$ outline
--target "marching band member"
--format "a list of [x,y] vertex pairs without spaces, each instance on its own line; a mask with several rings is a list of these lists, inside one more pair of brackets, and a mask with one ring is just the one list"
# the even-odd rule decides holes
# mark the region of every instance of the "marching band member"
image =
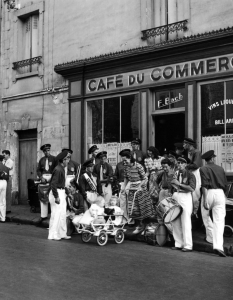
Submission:
[[9,168],[6,167],[3,163],[4,156],[2,155],[0,155],[0,222],[5,222],[6,212],[6,198],[7,182],[9,178]]
[[100,161],[100,159],[96,157],[98,153],[99,147],[98,149],[97,145],[93,145],[88,151],[88,154],[91,154],[91,159],[92,157],[93,163],[94,165],[98,164]]
[[172,187],[171,182],[174,178],[175,171],[174,170],[172,167],[172,165],[171,161],[167,158],[168,159],[164,159],[161,161],[162,171],[159,172],[156,180],[157,184],[159,184],[160,189],[159,194],[159,201],[163,200],[163,199],[171,196],[172,194]]
[[79,175],[80,177],[81,166],[80,164],[72,160],[71,159],[72,153],[73,155],[73,150],[67,148],[63,148],[62,151],[68,151],[68,154],[67,158],[69,159],[67,167],[65,168],[66,180],[66,187],[68,187],[70,180],[74,179],[75,178],[78,182]]
[[145,153],[139,149],[141,144],[141,140],[138,138],[136,138],[131,141],[132,150],[131,154],[132,152],[133,157],[136,161],[136,162],[141,164],[144,168],[144,161],[147,156],[146,153]]
[[[51,145],[49,144],[44,144],[46,145],[41,146],[40,150],[43,151],[44,155],[45,156],[41,158],[38,164],[37,173],[37,175],[41,182],[41,184],[47,184],[51,177],[53,171],[56,165],[56,158],[50,154]],[[43,203],[45,202],[40,201],[41,213],[41,218],[40,222],[48,217],[48,203]]]
[[4,157],[3,163],[9,170],[9,179],[7,183],[6,198],[6,213],[10,213],[11,211],[11,199],[12,185],[12,181],[13,171],[14,163],[12,159],[10,157],[10,151],[8,150],[3,150],[2,153]]
[[93,175],[93,170],[94,166],[92,158],[88,160],[83,163],[83,167],[86,171],[80,176],[79,181],[79,186],[80,192],[83,197],[84,201],[84,209],[85,211],[89,208],[91,203],[95,202],[95,199],[96,201],[98,195],[99,195],[103,196],[102,187],[97,177],[97,183]]
[[173,194],[173,198],[180,204],[183,209],[181,216],[172,222],[173,231],[173,235],[175,242],[175,247],[172,247],[173,250],[181,250],[184,252],[188,252],[192,251],[193,244],[192,239],[192,232],[191,217],[193,206],[192,201],[192,197],[191,193],[195,190],[196,184],[196,180],[194,175],[190,171],[186,169],[187,163],[187,159],[179,156],[178,161],[178,165],[179,169],[176,173],[176,179],[172,179],[171,184],[178,190]]
[[65,170],[64,170],[68,163],[68,157],[67,159],[68,151],[65,150],[58,155],[56,159],[59,163],[55,168],[52,175],[51,182],[51,190],[49,194],[49,200],[51,208],[51,216],[49,226],[49,232],[48,239],[53,240],[70,239],[71,237],[67,235],[66,211],[66,207],[67,205],[66,201],[65,186]]
[[94,166],[93,173],[95,175],[102,185],[102,189],[104,196],[106,206],[108,206],[110,198],[112,197],[112,191],[111,184],[109,181],[109,177],[112,177],[113,175],[113,170],[111,165],[106,162],[107,157],[107,153],[106,151],[102,151],[96,155],[97,156],[95,157],[100,159],[100,162]]
[[[213,241],[213,248],[216,253],[217,254],[222,257],[226,257],[223,247],[223,237],[225,221],[226,209],[225,196],[224,192],[226,191],[227,187],[227,181],[225,173],[223,168],[219,166],[214,163],[214,159],[216,156],[213,150],[209,150],[201,156],[203,160],[204,158],[207,164],[200,168],[201,182],[203,197],[201,207],[201,213],[209,218],[204,217],[203,222],[205,223],[207,238],[209,241]],[[209,215],[209,210],[212,210],[213,216],[213,223]]]
[[143,222],[145,222],[147,218],[154,216],[154,210],[151,199],[149,193],[147,189],[147,185],[148,179],[145,173],[143,166],[139,163],[137,163],[132,154],[126,151],[121,155],[126,164],[124,184],[122,188],[122,192],[128,191],[128,213],[129,217],[133,219],[137,222],[137,226],[133,233],[133,234],[137,234],[143,231],[144,227]]

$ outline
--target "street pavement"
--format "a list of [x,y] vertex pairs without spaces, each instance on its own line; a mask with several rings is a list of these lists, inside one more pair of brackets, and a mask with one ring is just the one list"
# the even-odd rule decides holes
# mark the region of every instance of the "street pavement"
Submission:
[[222,258],[209,253],[196,252],[186,253],[179,251],[174,251],[168,248],[156,247],[139,242],[126,240],[123,244],[117,246],[111,238],[105,247],[99,247],[94,239],[84,245],[79,235],[74,235],[71,240],[53,241],[47,240],[48,229],[27,225],[18,225],[14,223],[0,223],[0,254],[1,258],[0,277],[0,300],[33,300],[42,299],[71,300],[75,299],[84,300],[110,300],[129,300],[154,299],[158,300],[177,299],[203,299],[208,300],[233,299],[232,281],[233,273],[233,261],[230,257]]

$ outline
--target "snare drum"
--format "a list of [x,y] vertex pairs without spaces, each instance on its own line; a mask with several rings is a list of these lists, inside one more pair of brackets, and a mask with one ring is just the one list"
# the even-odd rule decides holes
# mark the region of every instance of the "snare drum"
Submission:
[[155,207],[157,214],[158,212],[159,217],[161,217],[164,223],[169,223],[177,219],[181,214],[183,210],[176,200],[171,197],[167,197],[159,201],[158,205],[156,206]]
[[168,234],[167,229],[164,224],[154,223],[147,225],[144,232],[144,239],[147,243],[151,245],[154,245],[159,244],[157,245],[162,246],[166,243]]
[[53,174],[44,174],[41,176],[45,179],[46,179],[47,182],[50,182],[52,175]]

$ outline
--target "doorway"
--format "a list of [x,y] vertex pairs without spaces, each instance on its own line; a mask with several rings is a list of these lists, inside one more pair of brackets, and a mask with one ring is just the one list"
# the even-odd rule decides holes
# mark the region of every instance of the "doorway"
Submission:
[[155,128],[155,147],[158,149],[161,156],[164,154],[165,150],[167,151],[172,150],[174,151],[175,149],[174,143],[181,142],[183,142],[185,135],[185,113],[176,113],[172,114],[158,115],[154,116]]
[[19,204],[28,204],[28,197],[27,180],[31,178],[36,180],[37,174],[37,130],[35,129],[30,129],[32,130],[18,131],[19,139]]

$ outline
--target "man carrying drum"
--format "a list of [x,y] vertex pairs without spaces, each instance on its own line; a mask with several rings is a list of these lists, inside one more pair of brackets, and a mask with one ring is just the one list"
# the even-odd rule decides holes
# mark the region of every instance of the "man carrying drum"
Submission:
[[[47,188],[47,187],[52,175],[52,173],[56,165],[56,158],[50,154],[51,145],[50,144],[46,144],[42,146],[41,146],[40,150],[43,151],[44,155],[40,160],[38,164],[37,173],[37,175],[41,182],[41,186],[39,185],[38,189],[43,188]],[[41,218],[40,222],[41,222],[48,217],[48,201],[44,202],[41,201],[41,195],[43,195],[43,191],[41,194],[39,191],[39,197],[41,209]]]
[[173,197],[183,209],[181,216],[172,222],[173,231],[173,235],[175,242],[175,247],[172,247],[173,250],[181,250],[184,252],[188,252],[192,251],[193,244],[192,239],[192,233],[191,216],[193,208],[192,197],[192,193],[195,189],[196,185],[196,180],[194,175],[190,171],[186,169],[187,163],[187,158],[179,157],[177,161],[179,170],[175,174],[176,179],[174,179],[170,182],[177,191],[173,195]]

